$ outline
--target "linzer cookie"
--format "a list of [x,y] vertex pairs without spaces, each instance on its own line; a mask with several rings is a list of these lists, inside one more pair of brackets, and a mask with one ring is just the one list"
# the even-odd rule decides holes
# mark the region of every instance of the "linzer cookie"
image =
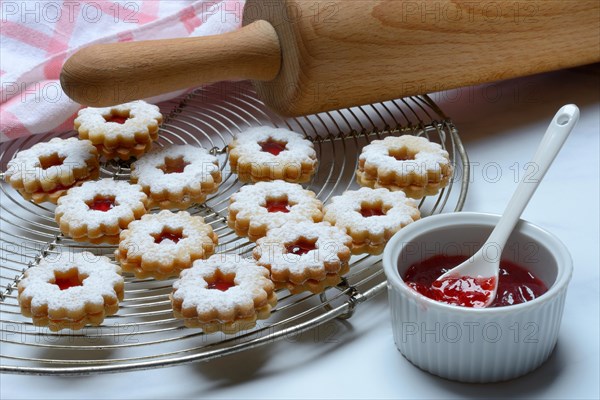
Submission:
[[265,127],[255,127],[239,133],[229,146],[229,161],[232,172],[237,173],[239,180],[243,182],[252,182],[276,180],[282,180],[299,183],[308,182],[314,173],[317,164],[316,155],[313,144],[302,135],[286,129]]
[[229,334],[254,327],[257,320],[269,318],[271,310],[277,303],[277,298],[272,281],[268,277],[270,272],[252,261],[233,254],[217,254],[206,260],[195,261],[192,268],[182,271],[180,279],[174,282],[173,291],[170,297],[175,317],[182,320],[187,327],[200,327],[207,333],[221,331]]
[[119,306],[119,301],[123,299],[124,293],[124,281],[120,273],[120,267],[110,262],[109,257],[97,256],[88,252],[79,253],[64,253],[57,257],[49,257],[41,259],[39,265],[32,267],[25,271],[24,278],[18,283],[18,300],[22,315],[33,318],[33,324],[37,326],[48,326],[50,330],[57,331],[64,329],[78,330],[87,325],[100,325],[106,317],[117,313]]
[[26,150],[20,151],[8,164],[4,179],[26,199],[39,203],[47,201],[56,204],[57,200],[66,193],[69,188],[82,184],[85,180],[98,179],[99,172],[98,152],[90,141],[73,138],[65,139],[55,138],[47,142],[38,143]]
[[75,128],[78,132],[81,139],[89,139],[106,159],[116,159],[127,160],[133,157],[138,157],[150,150],[152,144],[158,137],[158,128],[163,118],[157,106],[139,100],[111,107],[99,108],[88,107],[80,110],[74,122]]
[[97,181],[87,182],[78,187],[71,188],[65,196],[61,197],[55,210],[55,219],[63,234],[72,238],[77,241],[83,241],[93,243],[107,243],[114,244],[118,243],[121,230],[127,228],[128,224],[134,220],[139,218],[147,212],[147,197],[138,185],[132,185],[125,181],[117,181],[107,178]]
[[349,270],[348,262],[351,256],[352,238],[340,229],[325,222],[318,223],[304,222],[288,223],[278,228],[270,230],[266,236],[258,240],[253,255],[259,265],[263,266],[270,270],[272,280],[278,288],[286,288],[292,293],[299,293],[305,291],[316,293],[324,291],[327,287],[334,286],[341,281],[341,276]]
[[330,203],[325,206],[324,213],[324,220],[346,231],[352,238],[352,252],[356,254],[363,253],[380,254],[391,236],[403,227],[419,219],[420,215],[417,202],[412,199],[408,199],[402,191],[392,192],[382,188],[378,189],[362,188],[357,191],[348,191],[339,196],[333,197]]
[[393,191],[401,190],[412,198],[418,199],[428,195],[436,194],[440,189],[448,185],[453,170],[449,158],[449,154],[439,144],[431,142],[425,138],[408,135],[397,137],[389,136],[382,140],[374,140],[368,145],[364,147],[359,158],[359,165],[356,174],[358,183],[362,186],[374,188],[386,188]]
[[206,149],[190,145],[171,145],[163,148],[156,149],[144,155],[132,164],[131,181],[142,186],[143,191],[147,194],[151,205],[163,208],[177,208],[184,209],[195,203],[203,203],[208,195],[216,192],[221,181],[221,175],[217,158],[209,153]]
[[274,181],[270,182],[259,182],[253,185],[244,186],[230,198],[227,222],[230,228],[235,230],[237,236],[247,236],[250,240],[254,241],[266,235],[269,230],[280,226],[289,221],[298,222],[303,221],[318,222],[322,220],[322,203],[316,197],[314,192],[303,189],[301,185],[282,181]]
[[178,275],[183,270],[191,267],[195,260],[208,257],[214,253],[218,238],[211,227],[199,216],[191,216],[188,212],[182,211],[175,213],[167,210],[163,210],[157,214],[146,214],[139,220],[131,222],[126,230],[121,231],[119,247],[114,254],[125,272],[133,272],[137,278],[152,277],[158,279],[165,279]]

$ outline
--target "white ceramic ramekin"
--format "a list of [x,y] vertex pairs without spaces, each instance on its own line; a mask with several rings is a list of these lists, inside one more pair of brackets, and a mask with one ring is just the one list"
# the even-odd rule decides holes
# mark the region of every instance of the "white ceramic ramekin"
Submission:
[[395,342],[400,352],[417,367],[442,377],[463,382],[492,382],[506,380],[526,374],[541,365],[550,355],[557,341],[568,283],[572,274],[572,260],[566,247],[552,234],[528,222],[520,221],[509,240],[502,257],[525,267],[544,282],[550,290],[531,302],[505,307],[477,309],[454,306],[434,301],[410,289],[401,278],[410,265],[437,254],[454,255],[471,255],[484,243],[499,219],[497,215],[463,212],[427,217],[404,228],[391,238],[384,251],[383,263],[388,282],[388,291]]

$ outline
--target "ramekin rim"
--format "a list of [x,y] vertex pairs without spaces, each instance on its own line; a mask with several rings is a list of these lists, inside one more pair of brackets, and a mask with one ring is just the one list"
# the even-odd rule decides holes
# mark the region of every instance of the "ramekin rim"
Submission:
[[[410,288],[401,277],[397,267],[397,259],[403,247],[401,238],[410,234],[423,233],[436,228],[426,229],[421,227],[428,222],[438,222],[446,220],[446,224],[437,227],[452,225],[450,222],[458,223],[460,219],[464,218],[463,223],[488,223],[501,217],[497,214],[477,212],[454,212],[429,216],[404,227],[391,238],[385,248],[382,260],[384,272],[387,278],[388,285],[406,294],[419,302],[424,303],[429,307],[437,307],[451,313],[484,314],[512,313],[544,304],[558,296],[571,279],[573,270],[572,258],[567,248],[557,236],[535,224],[525,220],[521,219],[516,229],[520,229],[531,232],[535,235],[539,235],[536,240],[546,245],[557,258],[558,272],[555,280],[546,293],[532,301],[504,307],[480,308],[461,307],[436,301],[421,294]],[[538,237],[544,237],[543,241]]]

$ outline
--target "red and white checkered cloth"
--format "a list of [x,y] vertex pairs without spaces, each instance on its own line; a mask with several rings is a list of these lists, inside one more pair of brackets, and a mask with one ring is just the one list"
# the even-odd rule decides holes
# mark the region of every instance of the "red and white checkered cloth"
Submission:
[[[0,113],[0,142],[33,134],[67,130],[72,129],[74,116],[81,106],[69,99],[60,87],[59,76],[63,63],[74,52],[90,44],[159,39],[217,34],[233,30],[240,26],[244,0],[215,0],[183,1],[179,0],[115,1],[17,1],[1,0],[0,61],[1,104]],[[181,94],[181,91],[149,100],[155,103]]]

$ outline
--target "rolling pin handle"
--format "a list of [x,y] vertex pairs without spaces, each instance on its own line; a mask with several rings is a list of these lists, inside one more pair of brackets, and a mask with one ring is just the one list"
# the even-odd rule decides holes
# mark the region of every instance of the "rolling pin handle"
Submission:
[[80,104],[91,106],[109,106],[209,83],[225,80],[251,79],[261,81],[273,80],[279,72],[281,65],[281,51],[278,36],[271,24],[263,20],[258,20],[236,31],[219,35],[200,37],[92,45],[77,52],[67,60],[63,67],[60,78],[62,88],[69,97]]

